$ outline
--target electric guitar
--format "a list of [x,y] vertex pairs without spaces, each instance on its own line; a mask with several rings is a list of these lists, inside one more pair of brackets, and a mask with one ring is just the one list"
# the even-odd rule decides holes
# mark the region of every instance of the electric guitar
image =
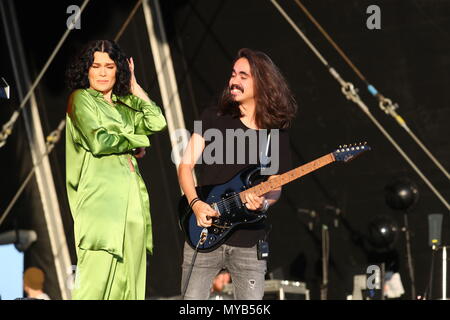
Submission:
[[263,168],[255,166],[247,168],[237,174],[227,182],[219,185],[196,187],[198,198],[207,203],[220,214],[219,218],[214,217],[211,226],[207,228],[208,232],[204,233],[204,228],[197,225],[196,217],[189,205],[186,196],[182,196],[179,205],[179,220],[180,226],[184,232],[189,245],[200,252],[207,252],[212,251],[222,244],[231,234],[239,226],[258,222],[266,218],[266,212],[248,210],[243,202],[245,192],[252,192],[258,196],[263,195],[322,167],[336,161],[348,162],[364,152],[371,149],[365,142],[353,145],[345,145],[328,154],[267,181],[269,176],[260,174]]

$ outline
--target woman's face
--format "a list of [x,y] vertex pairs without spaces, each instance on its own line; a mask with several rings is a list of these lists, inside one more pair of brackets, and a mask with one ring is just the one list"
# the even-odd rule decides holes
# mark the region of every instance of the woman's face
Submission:
[[89,70],[88,76],[90,85],[90,88],[94,89],[103,93],[107,93],[113,90],[116,79],[116,73],[117,67],[114,61],[109,57],[108,53],[96,51],[94,54],[94,60]]

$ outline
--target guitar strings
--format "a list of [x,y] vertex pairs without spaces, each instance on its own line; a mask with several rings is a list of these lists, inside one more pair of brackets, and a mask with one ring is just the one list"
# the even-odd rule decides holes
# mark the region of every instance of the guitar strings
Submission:
[[[222,200],[216,203],[216,204],[219,209],[219,213],[223,213],[221,214],[227,213],[231,209],[241,208],[240,204],[239,204],[237,199],[239,196],[239,194],[234,194],[234,195],[228,198]],[[244,205],[241,201],[242,205]]]
[[[239,193],[236,193],[231,196],[227,198],[221,200],[215,203],[220,212],[221,211],[229,211],[229,209],[232,209],[241,208],[241,205],[246,205],[240,199],[238,200],[235,198],[239,197]],[[286,180],[291,181],[292,181],[292,178],[297,178],[295,173],[301,167],[299,167],[292,170],[291,171],[286,177],[281,179],[281,181],[286,183]],[[276,183],[274,180],[271,184]],[[313,168],[317,166],[313,165]]]
[[[221,206],[223,207],[227,205],[231,205],[233,204],[236,206],[233,208],[236,208],[240,206],[236,204],[235,198],[240,195],[238,194],[240,193],[235,193],[235,194],[229,197],[216,202],[217,207]],[[294,175],[294,172],[300,168],[294,168],[292,171],[285,179],[282,179],[283,182],[287,178],[287,179],[291,178],[292,179]],[[242,204],[244,204],[243,202]]]
[[228,206],[230,207],[234,204],[235,207],[233,208],[237,208],[238,206],[236,202],[241,200],[237,200],[237,199],[239,196],[239,194],[235,194],[230,197],[222,200],[218,202],[216,202],[216,205],[219,207],[223,207],[221,208],[225,209],[227,205]]
[[218,205],[219,211],[223,211],[219,209],[223,209],[226,211],[226,209],[232,209],[241,208],[241,204],[240,206],[241,203],[243,207],[244,206],[246,205],[240,201],[240,205],[238,202],[237,204],[236,198],[240,195],[238,194],[234,194],[234,195],[228,198],[222,200],[216,203],[217,207]]

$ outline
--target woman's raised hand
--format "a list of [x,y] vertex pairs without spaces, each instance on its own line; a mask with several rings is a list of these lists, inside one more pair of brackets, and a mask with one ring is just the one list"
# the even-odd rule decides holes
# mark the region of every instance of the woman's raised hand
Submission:
[[129,67],[131,75],[130,82],[130,89],[132,93],[136,90],[139,85],[138,86],[137,81],[134,72],[134,62],[132,57],[131,56],[128,60]]

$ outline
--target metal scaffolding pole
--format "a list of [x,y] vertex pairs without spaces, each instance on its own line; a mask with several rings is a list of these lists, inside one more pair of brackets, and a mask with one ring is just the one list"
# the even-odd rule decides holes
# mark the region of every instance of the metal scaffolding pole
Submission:
[[178,150],[179,144],[186,146],[189,138],[185,125],[183,112],[180,99],[176,78],[169,46],[165,32],[164,24],[161,12],[159,0],[143,0],[143,9],[151,48],[164,109],[167,121],[171,145],[174,152],[172,152],[172,158],[177,168],[180,162],[182,154]]
[[[72,274],[72,267],[65,234],[56,190],[50,165],[49,159],[46,157],[38,164],[42,154],[46,152],[46,145],[37,103],[34,93],[31,94],[29,103],[30,107],[23,110],[26,132],[29,143],[33,164],[36,164],[35,176],[47,226],[56,273],[62,299],[70,299],[71,295],[68,281]],[[13,1],[0,2],[0,10],[5,31],[6,40],[18,93],[20,100],[23,100],[31,84],[28,71],[14,7]]]

